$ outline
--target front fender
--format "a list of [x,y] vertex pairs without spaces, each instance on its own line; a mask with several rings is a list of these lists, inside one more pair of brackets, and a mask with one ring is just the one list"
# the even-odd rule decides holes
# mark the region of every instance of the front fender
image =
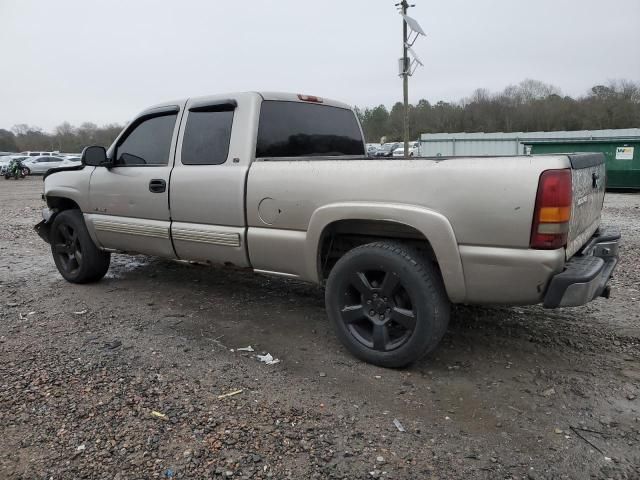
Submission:
[[434,252],[440,268],[447,293],[452,302],[459,303],[464,301],[466,293],[463,269],[457,242],[454,232],[447,218],[441,214],[430,209],[413,205],[370,202],[341,202],[323,206],[317,209],[312,215],[310,220],[305,243],[306,277],[316,282],[320,280],[317,262],[319,245],[323,232],[327,226],[334,222],[342,220],[372,220],[393,222],[407,225],[421,232],[430,243]]
[[72,200],[80,209],[84,213],[88,212],[89,206],[89,190],[90,180],[94,167],[85,167],[81,169],[67,170],[58,171],[53,174],[47,176],[44,181],[44,195],[49,207],[55,208],[50,199],[58,198]]

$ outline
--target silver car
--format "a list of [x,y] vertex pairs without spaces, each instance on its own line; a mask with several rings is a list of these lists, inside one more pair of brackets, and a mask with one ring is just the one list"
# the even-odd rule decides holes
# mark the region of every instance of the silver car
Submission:
[[23,162],[25,167],[29,169],[29,174],[44,174],[50,169],[59,167],[62,163],[64,159],[59,157],[53,156],[38,156],[36,157],[30,157]]
[[68,156],[63,159],[63,160],[59,166],[62,167],[68,167],[77,166],[81,165],[81,157],[79,156]]

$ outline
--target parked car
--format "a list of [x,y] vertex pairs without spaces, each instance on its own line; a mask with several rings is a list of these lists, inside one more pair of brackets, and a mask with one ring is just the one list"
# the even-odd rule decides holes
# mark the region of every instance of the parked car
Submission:
[[81,156],[66,156],[62,161],[59,166],[59,167],[63,167],[76,166],[81,165]]
[[[419,148],[419,142],[409,142],[409,151],[408,157],[416,157],[420,155]],[[404,143],[400,143],[400,144],[397,148],[393,150],[392,157],[404,157]]]
[[380,148],[382,144],[369,143],[367,144],[366,145],[366,152],[367,156],[371,157],[375,157],[377,152]]
[[26,168],[28,168],[30,175],[35,174],[44,174],[50,169],[59,167],[63,160],[62,158],[55,156],[37,156],[35,157],[29,157],[23,162]]
[[368,159],[356,113],[345,103],[304,95],[253,92],[187,99],[159,105],[142,112],[123,130],[108,151],[99,146],[84,149],[82,169],[56,171],[45,176],[43,197],[48,206],[35,230],[51,245],[52,256],[61,275],[70,282],[85,283],[100,280],[108,270],[111,252],[134,252],[189,261],[232,265],[324,285],[327,313],[341,342],[357,357],[384,367],[406,366],[435,348],[447,329],[451,303],[517,305],[542,303],[547,308],[579,306],[608,293],[607,283],[617,263],[620,233],[599,223],[605,191],[605,160],[603,154],[566,154],[515,157],[388,159]]
[[24,151],[26,152],[21,152],[20,155],[29,156],[31,157],[46,156],[54,155],[59,152],[34,151]]
[[390,157],[393,155],[393,151],[399,147],[401,143],[395,142],[391,143],[386,143],[381,146],[376,153],[375,157]]

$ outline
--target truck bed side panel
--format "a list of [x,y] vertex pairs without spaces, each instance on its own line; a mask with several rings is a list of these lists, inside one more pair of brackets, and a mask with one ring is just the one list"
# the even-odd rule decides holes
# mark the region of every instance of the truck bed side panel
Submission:
[[[255,161],[250,169],[247,194],[247,226],[307,231],[312,214],[319,208],[330,203],[349,201],[399,203],[426,207],[443,215],[449,220],[459,244],[517,248],[528,248],[538,179],[544,169],[569,167],[567,157],[543,157],[463,158],[438,161],[426,159],[406,160],[341,160]],[[268,208],[273,213],[267,224],[259,215]]]
[[[526,157],[394,160],[365,160],[305,159],[254,162],[249,172],[247,196],[247,215],[250,257],[257,268],[274,270],[312,280],[309,266],[315,261],[318,235],[311,235],[318,227],[311,220],[319,212],[334,205],[379,205],[389,208],[374,219],[401,222],[413,227],[404,214],[394,217],[394,208],[415,207],[445,220],[447,229],[452,232],[446,256],[438,259],[442,266],[454,272],[459,264],[462,287],[446,288],[453,301],[462,301],[460,292],[465,294],[463,262],[468,262],[474,289],[482,290],[482,271],[491,272],[486,281],[498,281],[505,285],[517,283],[516,276],[524,272],[511,271],[504,263],[492,269],[492,264],[508,257],[503,250],[518,250],[528,253],[534,205],[539,177],[542,171],[553,168],[568,168],[567,156],[537,158]],[[562,258],[563,253],[553,252],[545,258],[544,267],[530,276],[531,282],[519,282],[524,290],[515,301],[505,294],[504,302],[535,303],[541,296],[546,276],[560,268],[556,257]],[[434,224],[419,230],[432,242],[443,238],[442,228]],[[371,220],[354,206],[352,214],[341,212],[340,218]],[[470,250],[463,260],[458,250],[459,245],[485,248],[480,250]],[[286,237],[290,249],[275,248]],[[482,296],[471,293],[476,300]]]

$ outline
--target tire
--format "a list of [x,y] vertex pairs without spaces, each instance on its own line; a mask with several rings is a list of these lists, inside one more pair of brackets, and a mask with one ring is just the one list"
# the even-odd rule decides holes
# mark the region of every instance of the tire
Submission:
[[98,281],[105,275],[108,270],[110,262],[110,253],[101,251],[94,243],[88,232],[81,212],[76,209],[62,211],[56,216],[52,224],[49,236],[53,258],[60,274],[69,282],[82,284]]
[[350,352],[359,359],[382,367],[395,368],[407,366],[423,357],[437,346],[447,329],[450,313],[450,304],[437,268],[424,258],[414,249],[399,242],[385,242],[365,244],[348,252],[336,264],[328,277],[325,295],[326,309],[339,339]]

